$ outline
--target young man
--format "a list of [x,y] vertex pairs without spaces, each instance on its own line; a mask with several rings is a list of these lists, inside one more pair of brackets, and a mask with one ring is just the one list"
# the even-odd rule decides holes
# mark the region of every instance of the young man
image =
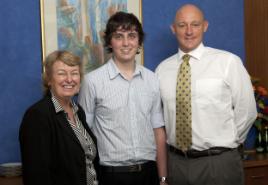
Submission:
[[[159,84],[158,80],[154,73],[135,62],[135,56],[138,52],[143,42],[144,34],[141,24],[133,14],[121,12],[118,12],[109,18],[106,28],[104,40],[108,51],[112,53],[112,57],[106,64],[94,71],[86,75],[79,96],[79,101],[86,113],[87,121],[97,138],[101,169],[100,183],[104,185],[154,185],[165,184],[167,176],[165,134],[160,95]],[[159,182],[158,174],[161,182]]]
[[202,11],[197,7],[191,4],[186,4],[180,8],[177,12],[171,29],[178,41],[179,45],[178,53],[166,59],[157,67],[156,72],[160,80],[160,87],[164,110],[164,115],[166,126],[169,149],[169,169],[170,177],[169,185],[210,185],[214,184],[243,185],[243,173],[242,162],[237,147],[244,142],[249,129],[256,117],[256,107],[250,78],[241,61],[237,56],[231,53],[213,48],[205,47],[202,42],[204,34],[208,27],[208,23],[204,18]]

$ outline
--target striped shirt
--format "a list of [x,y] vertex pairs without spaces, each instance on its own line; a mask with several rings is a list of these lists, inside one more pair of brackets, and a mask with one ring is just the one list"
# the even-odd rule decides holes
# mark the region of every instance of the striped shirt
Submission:
[[83,126],[77,114],[78,108],[74,101],[71,102],[73,107],[74,117],[76,124],[71,122],[71,120],[69,119],[67,114],[59,103],[55,96],[54,96],[52,92],[51,91],[52,96],[51,98],[55,108],[56,113],[63,111],[65,112],[66,118],[68,122],[73,130],[81,145],[84,150],[85,154],[85,158],[87,174],[87,185],[98,185],[98,182],[96,176],[96,172],[94,168],[93,161],[96,156],[96,148],[94,143],[92,139]]
[[98,148],[101,165],[119,166],[140,163],[150,160],[156,161],[156,148],[153,129],[164,126],[161,104],[159,85],[158,80],[155,74],[142,66],[137,65],[132,79],[128,81],[120,72],[111,58],[106,64],[94,71],[86,75],[79,94],[78,100],[80,104],[86,112],[87,122],[92,129],[98,140]]

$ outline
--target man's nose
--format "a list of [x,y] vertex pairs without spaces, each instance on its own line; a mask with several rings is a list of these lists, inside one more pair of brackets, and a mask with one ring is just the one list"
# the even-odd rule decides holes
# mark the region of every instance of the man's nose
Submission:
[[189,35],[192,34],[193,30],[191,25],[188,25],[186,29],[186,33]]
[[123,45],[126,46],[129,44],[129,40],[126,36],[124,39],[123,37]]

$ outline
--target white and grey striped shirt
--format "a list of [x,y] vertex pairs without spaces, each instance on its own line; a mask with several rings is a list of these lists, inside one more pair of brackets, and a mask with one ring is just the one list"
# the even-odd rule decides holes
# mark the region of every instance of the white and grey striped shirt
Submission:
[[77,114],[78,108],[78,106],[72,100],[72,105],[76,124],[73,124],[70,119],[69,120],[67,114],[64,110],[52,92],[51,91],[52,96],[51,98],[54,106],[55,108],[56,113],[63,111],[65,112],[68,122],[73,130],[81,145],[84,150],[85,154],[85,159],[87,175],[87,185],[98,185],[97,177],[95,169],[93,164],[93,160],[95,159],[97,151],[94,143],[92,139],[82,124]]
[[98,148],[101,165],[110,165],[114,166],[129,165],[139,163],[150,160],[156,160],[156,149],[153,128],[158,128],[164,126],[158,79],[154,73],[140,65],[136,65],[136,69],[133,78],[129,81],[125,79],[116,66],[112,58],[106,64],[94,71],[86,75],[79,94],[78,100],[80,104],[86,112],[87,122],[92,129],[98,140]]

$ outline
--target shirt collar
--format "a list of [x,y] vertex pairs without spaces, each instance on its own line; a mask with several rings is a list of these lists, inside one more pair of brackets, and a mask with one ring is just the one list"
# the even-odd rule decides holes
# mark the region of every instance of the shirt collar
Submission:
[[183,52],[180,48],[178,51],[179,57],[179,59],[183,59],[181,58],[186,54],[188,54],[192,57],[198,60],[200,60],[203,53],[205,49],[204,45],[202,44],[204,43],[200,43],[198,47],[195,49],[187,53]]
[[[55,96],[51,91],[51,99],[53,103],[56,113],[58,113],[62,111],[66,112],[64,110]],[[72,99],[71,103],[75,114],[78,110],[78,107],[73,100]]]
[[[114,62],[113,58],[111,58],[108,62],[107,64],[109,76],[110,78],[110,80],[112,80],[118,76],[119,75],[121,75],[122,76],[120,71]],[[133,76],[133,77],[138,76],[140,75],[142,79],[143,75],[143,71],[142,67],[135,62],[135,70]]]

